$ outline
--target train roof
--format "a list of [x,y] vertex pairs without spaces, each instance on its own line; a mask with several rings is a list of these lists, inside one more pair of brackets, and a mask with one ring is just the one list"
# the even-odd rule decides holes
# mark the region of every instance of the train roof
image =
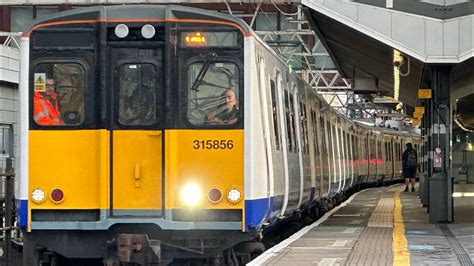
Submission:
[[420,137],[420,135],[415,133],[411,133],[406,131],[400,131],[392,129],[373,126],[372,126],[362,123],[358,121],[354,121],[358,126],[366,129],[370,129],[375,131],[379,131],[380,133],[394,135],[398,135],[416,137]]
[[243,34],[251,34],[251,30],[245,22],[236,17],[214,11],[211,11],[190,7],[174,5],[141,5],[126,5],[96,6],[76,9],[60,12],[41,18],[34,20],[28,32],[36,29],[38,25],[53,25],[57,22],[71,21],[80,22],[78,21],[95,22],[116,23],[122,21],[126,21],[133,22],[139,19],[146,24],[146,20],[155,21],[159,19],[163,19],[163,21],[176,21],[180,19],[192,20],[225,22],[229,24],[239,27]]

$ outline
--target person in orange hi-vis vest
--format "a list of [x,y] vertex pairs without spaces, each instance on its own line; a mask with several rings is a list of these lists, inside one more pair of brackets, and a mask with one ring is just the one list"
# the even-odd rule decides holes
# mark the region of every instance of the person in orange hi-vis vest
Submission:
[[35,91],[34,98],[34,115],[33,117],[36,123],[40,125],[62,125],[63,122],[60,116],[58,101],[58,94],[54,91],[55,81],[52,79],[46,79],[45,83],[46,87],[44,92]]

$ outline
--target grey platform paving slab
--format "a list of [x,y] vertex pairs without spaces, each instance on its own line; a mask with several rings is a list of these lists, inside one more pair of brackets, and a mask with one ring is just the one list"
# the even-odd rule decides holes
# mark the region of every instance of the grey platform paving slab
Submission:
[[444,236],[407,236],[408,244],[408,248],[410,252],[410,261],[412,265],[421,265],[427,263],[430,265],[438,265],[446,263],[448,265],[459,265],[458,260],[453,250],[448,242]]

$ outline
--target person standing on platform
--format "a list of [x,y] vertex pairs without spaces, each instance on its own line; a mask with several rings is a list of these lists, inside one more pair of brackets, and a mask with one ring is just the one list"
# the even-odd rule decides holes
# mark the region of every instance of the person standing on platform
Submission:
[[415,180],[418,167],[417,155],[416,151],[412,148],[412,143],[406,143],[406,150],[403,152],[402,159],[403,175],[405,179],[406,188],[405,188],[404,192],[408,192],[409,190],[409,185],[411,181],[411,191],[415,193]]

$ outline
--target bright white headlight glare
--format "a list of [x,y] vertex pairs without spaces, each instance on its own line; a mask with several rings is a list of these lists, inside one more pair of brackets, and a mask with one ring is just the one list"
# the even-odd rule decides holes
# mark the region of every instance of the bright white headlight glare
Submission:
[[228,192],[227,194],[227,198],[229,202],[234,203],[236,203],[240,201],[241,197],[241,193],[239,189],[235,188],[231,188]]
[[155,34],[156,32],[155,28],[151,25],[149,24],[145,24],[141,29],[141,33],[143,37],[147,39],[151,39]]
[[116,36],[120,38],[125,38],[129,33],[129,28],[124,24],[118,24],[115,28],[115,30],[114,31]]
[[181,190],[180,196],[183,204],[190,207],[196,206],[200,204],[202,196],[201,188],[195,183],[187,183]]
[[31,196],[32,200],[37,203],[43,202],[45,199],[45,193],[42,189],[38,188],[37,188],[33,190]]

